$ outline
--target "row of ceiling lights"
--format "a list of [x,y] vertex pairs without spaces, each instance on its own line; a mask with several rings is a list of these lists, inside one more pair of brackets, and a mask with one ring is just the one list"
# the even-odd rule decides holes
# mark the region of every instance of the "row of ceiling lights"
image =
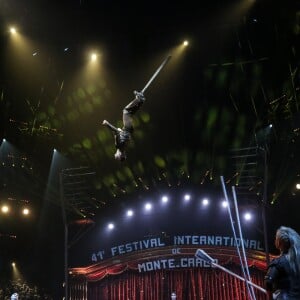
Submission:
[[[96,62],[98,60],[99,54],[97,52],[94,52],[90,53],[90,59],[92,62]],[[13,35],[19,34],[16,28],[17,27],[10,27],[9,30],[9,32]],[[182,43],[183,46],[186,47],[189,45],[189,42],[186,40],[185,39]],[[63,50],[64,52],[68,52],[70,50],[69,47],[65,47]],[[32,56],[36,56],[38,55],[38,51],[34,51],[32,54]]]
[[[243,217],[245,221],[249,221],[253,218],[253,214],[249,211],[246,211],[243,213]],[[200,202],[200,203],[203,208],[208,207],[211,203],[211,201],[207,198],[203,198]],[[153,208],[153,207],[152,203],[148,202],[144,204],[144,209],[146,212],[150,212]],[[126,217],[129,218],[133,217],[135,213],[133,209],[128,209],[126,212]],[[185,202],[186,204],[192,200],[192,199],[191,195],[187,194],[183,197],[184,204]],[[169,197],[167,196],[162,196],[161,199],[161,204],[166,205],[169,201]],[[228,201],[224,200],[220,202],[222,208],[225,209],[228,207]],[[112,223],[107,224],[107,228],[108,230],[112,230],[115,228],[115,224],[111,222]]]
[[[12,210],[11,206],[5,204],[3,205],[2,205],[0,209],[1,209],[1,213],[7,215],[9,215],[10,214]],[[21,210],[21,214],[25,216],[28,216],[30,213],[30,209],[27,207],[23,207]]]

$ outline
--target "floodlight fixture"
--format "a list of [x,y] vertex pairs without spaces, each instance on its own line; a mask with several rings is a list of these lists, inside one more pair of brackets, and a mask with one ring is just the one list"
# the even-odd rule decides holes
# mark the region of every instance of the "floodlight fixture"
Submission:
[[146,211],[150,211],[152,208],[152,204],[150,203],[146,203],[145,205],[145,209]]
[[202,201],[202,205],[205,206],[209,205],[209,200],[206,198],[205,197]]
[[113,223],[109,223],[108,226],[109,231],[110,230],[114,229],[114,227],[115,227]]
[[27,216],[28,215],[30,214],[30,210],[27,208],[23,208],[22,213],[22,214]]
[[7,214],[9,211],[9,206],[5,205],[4,204],[1,208],[1,211],[5,214]]
[[189,194],[185,194],[184,196],[184,200],[187,201],[189,201],[191,199],[191,195]]
[[134,213],[133,210],[129,209],[126,214],[128,217],[132,217]]
[[228,202],[225,200],[223,200],[221,204],[223,208],[227,208],[228,206]]
[[169,199],[167,196],[163,196],[161,200],[163,204],[164,203],[167,203]]
[[252,218],[252,214],[250,212],[246,212],[244,215],[244,219],[247,221],[250,221]]
[[97,54],[96,53],[92,53],[91,56],[91,61],[94,62],[97,60]]
[[15,34],[17,33],[15,32],[17,32],[15,27],[10,27],[10,31],[9,29],[10,33]]

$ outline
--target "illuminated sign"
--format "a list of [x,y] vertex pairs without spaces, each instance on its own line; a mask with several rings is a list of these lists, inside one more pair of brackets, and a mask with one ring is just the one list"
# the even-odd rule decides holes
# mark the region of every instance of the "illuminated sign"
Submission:
[[[196,246],[217,246],[234,247],[241,246],[242,240],[227,236],[205,235],[176,235],[167,241],[160,237],[140,240],[114,246],[113,246],[108,250],[100,250],[96,252],[92,253],[91,258],[93,262],[98,262],[110,257],[127,254],[136,251],[145,250],[155,248],[160,248],[168,246],[189,246],[187,245]],[[262,251],[264,250],[261,245],[261,242],[257,240],[247,239],[243,239],[243,243],[245,248],[249,249]]]

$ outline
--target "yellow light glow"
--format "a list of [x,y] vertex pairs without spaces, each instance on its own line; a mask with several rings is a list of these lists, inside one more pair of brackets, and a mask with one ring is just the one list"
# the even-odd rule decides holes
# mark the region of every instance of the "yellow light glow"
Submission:
[[189,44],[189,43],[186,39],[183,43],[184,46],[188,46]]
[[11,27],[10,30],[10,31],[12,34],[16,34],[16,32],[17,32],[15,27]]
[[1,211],[4,213],[8,213],[9,211],[9,207],[7,205],[3,205],[1,208]]
[[12,267],[12,279],[15,280],[24,280],[22,275],[18,269],[18,267],[16,263],[14,262],[11,263]]
[[22,212],[24,215],[29,215],[30,212],[28,208],[24,208]]
[[92,55],[91,53],[91,59],[93,62],[97,60],[97,54],[93,53]]

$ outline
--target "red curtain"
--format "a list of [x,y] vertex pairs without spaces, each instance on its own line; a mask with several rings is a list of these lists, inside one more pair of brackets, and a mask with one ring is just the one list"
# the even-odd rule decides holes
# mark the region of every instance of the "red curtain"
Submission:
[[[87,282],[85,278],[80,279],[70,280],[70,299],[75,300],[100,300],[162,300],[171,299],[171,295],[174,291],[177,297],[176,300],[249,300],[247,288],[244,282],[219,269],[213,268],[195,268],[191,269],[163,270],[142,273],[132,270],[127,270],[120,274],[116,275],[108,275],[101,280],[94,282]],[[253,283],[263,287],[263,282],[264,272],[255,268],[250,268],[250,272]],[[267,298],[265,294],[254,288],[257,300],[266,300]],[[242,276],[239,266],[232,265],[226,268]]]

